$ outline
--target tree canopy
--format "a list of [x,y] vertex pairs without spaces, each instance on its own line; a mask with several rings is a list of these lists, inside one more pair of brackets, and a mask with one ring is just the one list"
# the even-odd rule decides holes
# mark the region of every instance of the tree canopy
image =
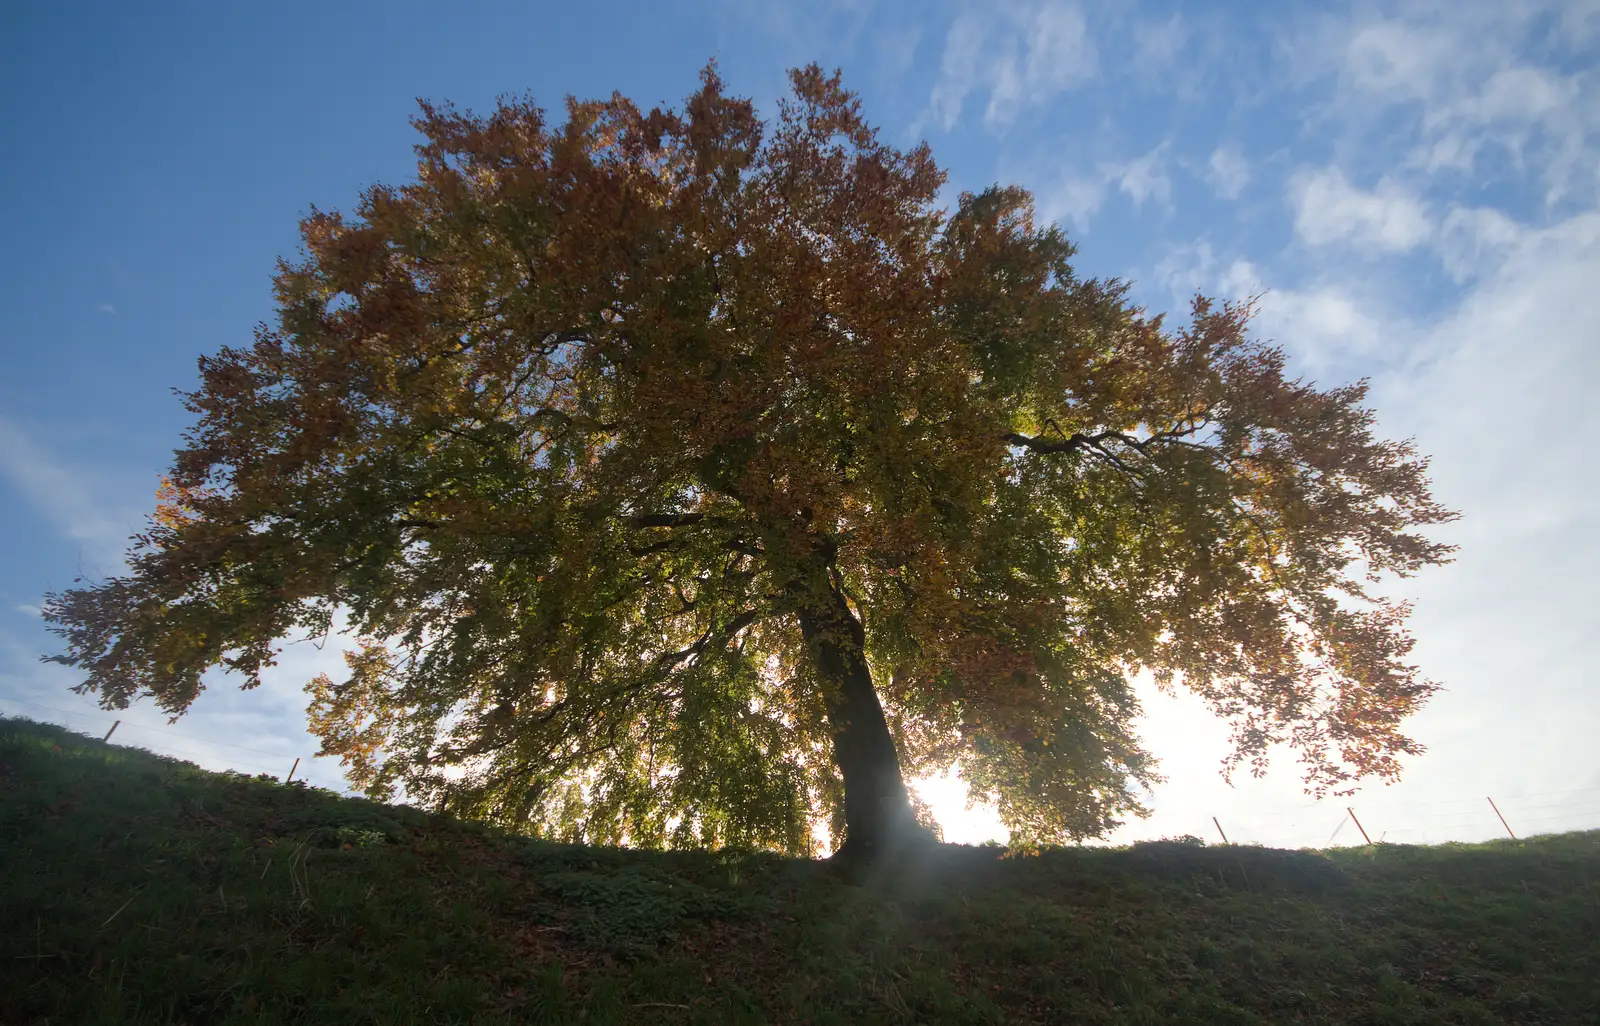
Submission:
[[349,625],[348,672],[310,682],[310,725],[357,786],[556,837],[646,846],[742,844],[805,852],[817,821],[855,850],[880,851],[919,816],[902,780],[958,764],[976,799],[992,800],[1017,839],[1050,842],[1098,835],[1133,814],[1156,766],[1135,735],[1134,674],[1195,692],[1232,725],[1236,766],[1262,767],[1274,745],[1295,750],[1313,791],[1395,774],[1416,745],[1400,726],[1436,687],[1408,663],[1407,607],[1376,594],[1373,584],[1449,558],[1421,529],[1454,517],[1429,496],[1425,462],[1408,443],[1377,439],[1364,383],[1326,389],[1287,375],[1284,352],[1247,334],[1250,305],[1197,298],[1181,326],[1134,306],[1125,283],[1079,278],[1064,233],[1036,223],[1028,192],[1000,186],[939,206],[944,177],[925,144],[903,151],[883,143],[838,80],[813,66],[791,73],[792,92],[769,122],[708,70],[682,108],[644,111],[625,98],[569,103],[559,124],[528,100],[503,100],[488,117],[422,104],[416,181],[367,190],[352,217],[315,211],[301,224],[305,252],[276,273],[276,323],[200,362],[200,385],[184,397],[195,418],[123,575],[49,596],[46,615],[88,691],[112,708],[149,695],[174,717],[188,710],[217,666],[255,686],[287,637]]

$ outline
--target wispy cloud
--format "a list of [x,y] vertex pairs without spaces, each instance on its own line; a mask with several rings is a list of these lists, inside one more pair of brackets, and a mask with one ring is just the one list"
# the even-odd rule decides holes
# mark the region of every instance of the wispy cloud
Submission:
[[1600,729],[1600,704],[1594,703],[1591,641],[1600,631],[1600,614],[1592,600],[1593,582],[1600,573],[1600,489],[1585,468],[1593,463],[1591,439],[1600,431],[1600,409],[1590,395],[1600,375],[1600,349],[1593,344],[1600,316],[1600,210],[1591,210],[1545,228],[1517,227],[1496,266],[1467,290],[1461,302],[1421,333],[1408,365],[1375,381],[1375,401],[1390,432],[1414,436],[1434,458],[1432,473],[1440,497],[1467,513],[1451,533],[1462,547],[1456,567],[1417,582],[1419,658],[1452,687],[1451,700],[1441,704],[1436,750],[1462,752],[1483,721],[1492,720],[1497,743],[1481,753],[1489,765],[1472,771],[1500,777],[1539,774],[1546,783],[1593,765],[1580,757]]
[[984,20],[975,13],[968,12],[956,17],[948,31],[942,56],[939,76],[932,90],[929,102],[934,117],[946,132],[954,127],[959,118],[968,94],[977,88],[985,70],[982,66],[986,31]]
[[[1593,827],[1575,789],[1600,783],[1582,758],[1600,727],[1600,706],[1593,703],[1588,639],[1600,633],[1600,616],[1589,596],[1600,569],[1600,503],[1589,465],[1589,441],[1600,429],[1600,409],[1587,396],[1600,376],[1600,350],[1591,343],[1600,307],[1600,210],[1587,211],[1546,227],[1533,227],[1495,209],[1455,208],[1441,221],[1433,246],[1456,245],[1473,273],[1457,299],[1429,317],[1413,317],[1394,299],[1402,287],[1335,256],[1304,279],[1288,278],[1248,259],[1219,255],[1207,239],[1172,248],[1155,275],[1175,292],[1204,291],[1237,297],[1267,290],[1253,332],[1286,346],[1292,371],[1326,383],[1370,375],[1380,431],[1388,437],[1412,437],[1429,456],[1437,496],[1466,516],[1441,534],[1462,546],[1456,564],[1406,583],[1398,594],[1417,600],[1415,660],[1448,687],[1415,718],[1408,730],[1431,749],[1393,790],[1370,789],[1355,801],[1407,841],[1490,837],[1499,824],[1486,816],[1474,826],[1427,824],[1430,807],[1459,811],[1462,799],[1489,793],[1564,792],[1543,798],[1543,830]],[[1274,843],[1322,843],[1309,832],[1319,821],[1326,836],[1339,820],[1284,785],[1293,775],[1287,763],[1267,780],[1222,786],[1213,769],[1227,748],[1225,733],[1191,696],[1167,697],[1145,688],[1144,736],[1162,758],[1171,782],[1157,787],[1155,819],[1124,831],[1124,837],[1202,831],[1215,813],[1233,835]]]
[[1133,32],[1136,45],[1136,57],[1142,68],[1155,68],[1168,65],[1175,59],[1188,41],[1189,29],[1181,13],[1175,13],[1165,20],[1143,21],[1136,24]]
[[1040,188],[1036,196],[1037,211],[1042,221],[1069,224],[1082,231],[1099,211],[1113,188],[1125,195],[1139,208],[1151,201],[1164,205],[1171,203],[1171,181],[1166,168],[1168,143],[1162,143],[1146,153],[1126,160],[1100,162],[1093,171],[1070,169],[1060,174]]
[[1448,39],[1428,28],[1390,19],[1380,19],[1351,27],[1344,46],[1342,73],[1347,82],[1362,92],[1400,102],[1429,98],[1441,73],[1452,59]]
[[1143,206],[1152,201],[1170,206],[1174,183],[1166,170],[1168,144],[1163,142],[1144,154],[1124,160],[1107,160],[1095,166],[1093,171],[1073,167],[1047,180],[1034,196],[1041,221],[1069,224],[1079,230],[1086,230],[1114,188],[1133,201],[1134,206]]
[[1233,260],[1216,277],[1215,291],[1224,298],[1240,300],[1253,296],[1260,296],[1254,331],[1283,345],[1292,356],[1295,371],[1323,381],[1341,381],[1382,368],[1385,358],[1395,359],[1394,347],[1384,345],[1395,340],[1394,317],[1383,308],[1381,299],[1358,283],[1326,278],[1291,287],[1268,277],[1259,266],[1247,260]]
[[1042,104],[1094,75],[1099,58],[1081,8],[1064,0],[1046,0],[1033,6],[1015,5],[993,10],[964,12],[955,19],[947,33],[938,77],[928,101],[934,119],[947,131],[956,126],[970,95],[988,93],[983,122],[992,129],[1005,129],[1025,107]]
[[1388,252],[1401,252],[1414,248],[1428,238],[1432,225],[1423,203],[1395,181],[1386,178],[1379,181],[1373,190],[1366,191],[1353,186],[1338,168],[1326,168],[1298,172],[1289,183],[1290,200],[1294,209],[1296,232],[1303,241],[1313,246],[1341,242]]
[[1451,209],[1440,225],[1433,247],[1448,274],[1458,283],[1481,276],[1498,268],[1524,234],[1523,228],[1502,211],[1493,208],[1457,206]]
[[[101,710],[95,696],[74,694],[70,689],[82,680],[79,671],[39,661],[39,652],[60,650],[39,628],[20,634],[0,625],[0,714],[55,723],[98,738],[119,720],[113,744],[144,748],[216,770],[230,769],[249,774],[267,772],[281,778],[294,766],[297,778],[342,791],[346,785],[336,760],[315,758],[320,742],[307,733],[301,678],[283,670],[273,668],[260,688],[245,692],[216,680],[177,724],[169,723],[167,715],[148,700],[137,700],[128,710]],[[338,674],[332,663],[343,661],[329,645],[327,669]]]
[[1069,173],[1062,176],[1036,196],[1037,212],[1043,222],[1069,224],[1081,230],[1086,229],[1089,222],[1102,205],[1107,191],[1107,179],[1101,175],[1088,175]]
[[1593,4],[1529,0],[1515,4],[1465,3],[1445,5],[1417,2],[1390,4],[1380,15],[1368,7],[1353,15],[1323,19],[1292,54],[1295,63],[1321,66],[1332,72],[1336,88],[1325,109],[1334,118],[1370,136],[1372,147],[1389,157],[1397,148],[1406,154],[1404,167],[1422,173],[1476,174],[1491,166],[1496,177],[1537,183],[1545,203],[1591,203],[1600,192],[1600,78],[1587,69],[1593,59],[1583,59],[1600,19]]
[[894,82],[902,78],[912,69],[923,35],[921,25],[911,25],[881,34],[875,41],[874,48],[876,54],[875,73],[883,81]]
[[23,499],[46,517],[62,537],[84,544],[89,555],[105,565],[120,565],[122,553],[136,516],[131,510],[120,511],[103,495],[90,486],[93,475],[69,467],[60,457],[41,446],[32,436],[6,417],[0,415],[0,474]]
[[1102,170],[1108,181],[1114,181],[1121,192],[1129,196],[1137,206],[1142,206],[1146,201],[1154,199],[1162,204],[1171,204],[1171,181],[1165,170],[1165,154],[1169,144],[1162,143],[1147,153],[1124,163],[1103,165]]
[[1214,150],[1207,163],[1205,174],[1207,181],[1220,198],[1232,200],[1238,198],[1250,179],[1249,165],[1244,156],[1235,147],[1223,146]]
[[[103,735],[115,719],[121,721],[113,743],[140,747],[192,761],[212,770],[231,769],[248,773],[269,772],[282,777],[300,757],[296,775],[321,786],[344,790],[345,783],[336,759],[314,759],[321,743],[307,732],[305,684],[321,672],[340,677],[348,672],[339,635],[320,647],[299,639],[283,645],[275,664],[264,673],[262,686],[246,691],[239,688],[237,678],[216,670],[206,675],[204,692],[176,724],[148,698],[136,699],[131,708],[113,711],[99,709],[96,695],[76,695],[70,690],[84,679],[80,670],[40,661],[41,653],[60,651],[60,644],[36,618],[33,622],[0,622],[0,714],[54,722],[93,736]],[[336,616],[335,631],[342,631],[348,623],[342,614]]]

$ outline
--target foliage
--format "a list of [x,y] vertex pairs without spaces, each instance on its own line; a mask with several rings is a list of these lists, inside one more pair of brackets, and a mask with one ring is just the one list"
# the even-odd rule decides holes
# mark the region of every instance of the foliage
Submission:
[[[1320,853],[1178,843],[1044,851],[1039,857],[999,859],[994,849],[943,846],[865,886],[847,884],[822,864],[767,855],[741,855],[738,880],[728,879],[728,853],[655,853],[554,844],[309,789],[214,773],[42,725],[0,719],[0,1019],[8,1023],[229,1024],[439,1023],[754,1024],[1336,1023],[1591,1024],[1600,998],[1600,832],[1432,848],[1385,845]],[[317,846],[297,823],[370,825],[379,816],[400,827],[396,841],[365,847]]]
[[188,407],[198,416],[124,576],[50,596],[46,612],[89,691],[114,708],[147,693],[176,716],[188,708],[218,665],[256,685],[286,635],[327,633],[341,609],[360,638],[345,677],[311,684],[311,724],[359,787],[560,839],[643,846],[742,845],[806,852],[815,820],[855,833],[904,798],[899,776],[960,765],[977,798],[994,800],[1017,839],[1051,841],[1098,835],[1132,812],[1154,765],[1133,734],[1133,673],[1193,690],[1233,724],[1238,762],[1261,767],[1275,742],[1297,749],[1313,790],[1399,772],[1399,756],[1420,751],[1399,726],[1435,687],[1407,663],[1406,608],[1368,593],[1377,577],[1445,561],[1448,549],[1417,532],[1452,517],[1429,497],[1424,463],[1408,445],[1375,439],[1362,383],[1325,390],[1287,376],[1282,351],[1247,336],[1248,307],[1196,298],[1187,324],[1174,327],[1131,306],[1123,282],[1080,279],[1060,229],[1036,226],[1026,191],[999,187],[937,207],[943,176],[925,144],[902,152],[879,141],[852,96],[814,67],[792,73],[793,95],[768,124],[708,71],[682,110],[641,111],[627,99],[569,103],[559,126],[528,101],[504,102],[486,119],[424,104],[416,182],[369,189],[352,217],[316,212],[302,224],[305,256],[276,275],[277,319],[248,346],[205,358]]

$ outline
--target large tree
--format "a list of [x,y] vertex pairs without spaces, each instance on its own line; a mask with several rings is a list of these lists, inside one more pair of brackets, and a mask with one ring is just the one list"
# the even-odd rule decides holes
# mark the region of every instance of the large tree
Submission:
[[1056,841],[1099,834],[1134,813],[1154,767],[1132,730],[1134,674],[1195,691],[1233,725],[1237,764],[1262,765],[1274,744],[1297,749],[1312,790],[1399,771],[1398,756],[1420,750],[1398,728],[1435,687],[1407,663],[1406,608],[1370,593],[1371,581],[1445,561],[1449,550],[1417,532],[1452,517],[1429,497],[1424,463],[1409,445],[1376,439],[1362,384],[1326,389],[1286,376],[1283,352],[1246,335],[1248,307],[1198,298],[1182,327],[1142,313],[1119,282],[1080,279],[1061,231],[1037,225],[1025,190],[998,187],[937,206],[944,178],[925,144],[904,152],[882,143],[836,78],[813,67],[792,73],[792,93],[769,124],[708,71],[681,111],[569,100],[563,124],[526,102],[502,102],[487,119],[423,104],[417,181],[366,191],[354,217],[315,212],[303,222],[304,256],[276,274],[277,318],[247,347],[204,358],[188,406],[197,416],[123,576],[50,596],[47,615],[89,691],[111,708],[148,694],[175,717],[188,709],[218,665],[257,685],[283,639],[344,624],[357,638],[345,675],[311,682],[310,724],[356,785],[552,836],[641,845],[752,844],[802,852],[820,819],[849,852],[876,854],[918,829],[903,778],[955,765],[1021,839]]

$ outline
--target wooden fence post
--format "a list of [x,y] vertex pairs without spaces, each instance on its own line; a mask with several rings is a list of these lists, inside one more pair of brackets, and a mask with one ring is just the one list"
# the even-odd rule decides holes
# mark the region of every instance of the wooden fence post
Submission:
[[1370,846],[1373,843],[1351,807],[1347,807],[1347,811],[1360,832],[1361,832],[1365,842]]
[[1516,839],[1516,835],[1512,831],[1504,817],[1493,801],[1492,796],[1487,799],[1492,808],[1512,839]]

